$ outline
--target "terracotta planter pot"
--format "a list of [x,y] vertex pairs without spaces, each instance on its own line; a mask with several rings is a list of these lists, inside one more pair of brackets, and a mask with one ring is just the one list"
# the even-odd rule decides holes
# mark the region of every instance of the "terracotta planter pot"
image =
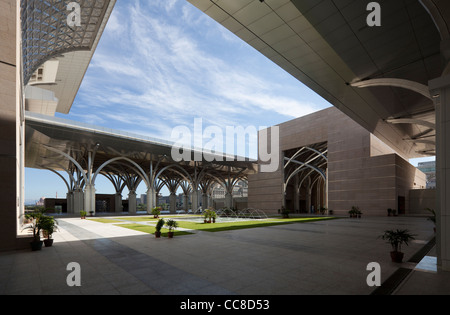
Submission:
[[155,238],[160,238],[161,236],[161,232],[159,232],[155,231]]
[[398,263],[402,263],[403,258],[404,254],[404,253],[396,251],[391,251],[390,253],[392,261],[393,262]]
[[174,232],[168,232],[168,238],[173,238],[174,234]]
[[45,247],[51,247],[53,243],[53,239],[46,239],[43,241],[45,245]]

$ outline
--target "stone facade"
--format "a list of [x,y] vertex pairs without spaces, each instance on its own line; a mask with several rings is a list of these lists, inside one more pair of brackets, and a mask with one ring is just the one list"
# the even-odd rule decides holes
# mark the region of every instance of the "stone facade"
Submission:
[[[306,199],[307,195],[301,187],[299,196],[295,196],[294,188],[286,190],[286,206],[290,211],[301,212],[311,212],[311,205],[316,210],[326,205],[326,194],[328,197],[328,208],[338,215],[346,215],[353,206],[358,206],[365,215],[386,215],[387,208],[398,209],[400,213],[409,213],[409,189],[425,187],[425,175],[397,154],[393,150],[336,108],[332,107],[327,109],[283,123],[279,125],[280,139],[280,156],[284,156],[286,151],[327,141],[327,151],[328,195],[326,193],[325,183],[318,189],[312,191],[310,203]],[[279,167],[276,172],[268,173],[260,173],[249,176],[249,194],[248,199],[249,207],[263,210],[268,213],[276,213],[283,203],[283,168]]]

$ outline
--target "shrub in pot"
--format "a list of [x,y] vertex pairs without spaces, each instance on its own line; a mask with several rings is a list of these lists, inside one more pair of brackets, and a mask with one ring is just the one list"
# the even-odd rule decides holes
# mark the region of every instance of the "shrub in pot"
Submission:
[[174,228],[175,230],[178,226],[178,223],[175,221],[171,219],[170,219],[166,221],[166,226],[167,226],[169,230],[168,234],[168,238],[173,238],[174,232]]
[[287,209],[283,207],[281,209],[281,213],[283,218],[289,218],[289,213],[291,212]]
[[401,263],[403,259],[404,254],[401,250],[401,246],[404,244],[408,247],[408,242],[415,239],[413,234],[410,234],[409,230],[406,229],[402,230],[396,229],[398,230],[386,230],[384,234],[380,237],[392,246],[392,251],[390,252],[392,261],[393,262]]
[[85,219],[87,214],[87,212],[83,210],[82,211],[81,209],[80,214],[81,219]]
[[165,223],[165,220],[163,219],[159,219],[156,225],[155,230],[155,236],[156,238],[160,238],[161,234],[161,230]]
[[41,250],[43,242],[40,238],[41,231],[42,227],[41,222],[41,218],[44,216],[43,211],[36,210],[35,212],[25,214],[25,218],[31,223],[26,224],[23,229],[31,229],[33,233],[33,240],[30,244],[31,250],[34,251]]
[[47,216],[42,216],[40,219],[41,228],[43,232],[43,236],[45,237],[44,241],[45,247],[49,247],[53,245],[53,241],[52,237],[53,233],[57,231],[57,221],[53,218],[55,217]]
[[151,212],[154,217],[155,218],[159,218],[159,216],[161,212],[161,207],[154,207]]

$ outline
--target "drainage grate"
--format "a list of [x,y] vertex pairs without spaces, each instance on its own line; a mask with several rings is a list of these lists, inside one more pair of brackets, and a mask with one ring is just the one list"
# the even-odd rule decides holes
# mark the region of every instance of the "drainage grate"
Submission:
[[371,295],[391,295],[394,291],[402,282],[408,275],[412,270],[413,269],[404,268],[400,268],[392,274],[383,284],[372,292]]
[[[408,268],[400,268],[392,274],[386,281],[382,283],[382,285],[374,290],[370,295],[388,295],[392,294],[395,290],[402,282],[413,270]],[[410,263],[419,263],[430,250],[435,246],[436,242],[435,236],[430,241],[411,257],[408,261]]]
[[436,242],[436,238],[434,237],[424,246],[415,254],[408,260],[408,262],[415,263],[419,263],[428,252],[435,246]]

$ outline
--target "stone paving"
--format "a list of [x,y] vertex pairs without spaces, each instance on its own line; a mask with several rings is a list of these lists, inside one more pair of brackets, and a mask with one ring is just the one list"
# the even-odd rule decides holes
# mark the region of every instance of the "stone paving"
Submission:
[[[228,295],[245,295],[356,294],[367,295],[373,292],[375,288],[367,286],[366,279],[369,273],[366,269],[369,262],[378,262],[381,266],[381,277],[383,282],[400,267],[413,268],[413,272],[394,294],[449,294],[449,273],[433,270],[433,252],[422,263],[420,269],[410,263],[398,264],[392,263],[389,256],[390,246],[377,237],[387,229],[396,228],[407,228],[418,236],[409,246],[404,248],[405,261],[419,250],[434,236],[432,223],[425,218],[411,217],[364,217],[360,219],[341,218],[336,220],[301,223],[218,232],[197,231],[193,234],[176,236],[172,239],[164,238],[157,239],[152,235],[116,226],[112,224],[74,218],[58,219],[59,231],[54,234],[54,245],[37,252],[26,250],[0,253],[0,294],[68,294],[95,295],[99,294]],[[70,262],[77,262],[81,268],[81,286],[69,287],[66,280],[71,271],[66,268]]]

